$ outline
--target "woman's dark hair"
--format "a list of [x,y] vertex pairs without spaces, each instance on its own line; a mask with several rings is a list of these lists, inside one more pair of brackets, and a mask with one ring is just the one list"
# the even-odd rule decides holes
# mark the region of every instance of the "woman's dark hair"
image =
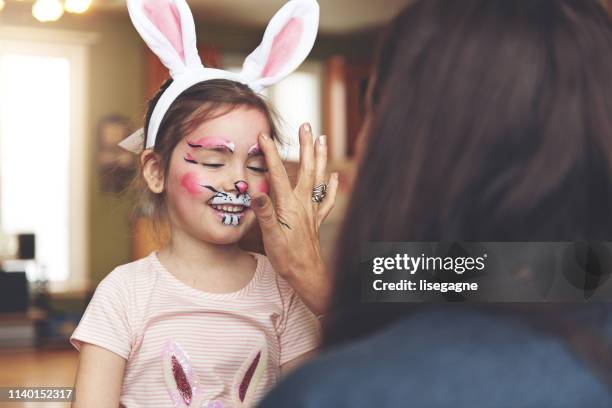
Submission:
[[325,328],[326,345],[335,345],[373,331],[415,309],[404,305],[361,303],[360,244],[373,241],[611,241],[612,235],[612,26],[609,15],[597,0],[421,0],[404,9],[386,33],[371,89],[371,121],[348,211],[340,235],[335,263],[336,285]]
[[[177,144],[188,134],[206,121],[222,116],[239,107],[248,107],[259,111],[264,114],[271,128],[271,135],[272,139],[278,139],[277,124],[277,114],[265,100],[246,85],[233,81],[221,79],[200,82],[182,92],[171,105],[164,117],[157,133],[154,151],[161,159],[163,171],[167,173],[173,151]],[[155,194],[150,191],[139,172],[136,182],[136,188],[139,199],[137,209],[153,220],[158,237],[164,234],[164,224],[166,215],[165,194]],[[173,80],[169,79],[161,87],[154,97],[149,101],[144,123],[145,133],[148,128],[149,122],[154,109],[163,92],[170,86]]]

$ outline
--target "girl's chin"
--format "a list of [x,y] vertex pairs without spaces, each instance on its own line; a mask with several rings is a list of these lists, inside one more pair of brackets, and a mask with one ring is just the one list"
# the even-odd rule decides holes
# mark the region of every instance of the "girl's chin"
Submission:
[[253,219],[250,217],[243,218],[237,226],[223,224],[219,220],[215,219],[215,225],[207,229],[205,233],[207,237],[203,240],[219,245],[228,245],[235,244],[241,241],[250,229],[253,223]]

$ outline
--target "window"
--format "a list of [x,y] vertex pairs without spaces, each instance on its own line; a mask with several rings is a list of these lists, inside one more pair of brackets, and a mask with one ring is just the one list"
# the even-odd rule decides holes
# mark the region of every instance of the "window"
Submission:
[[36,237],[36,268],[28,268],[28,279],[37,279],[43,270],[52,290],[81,289],[86,283],[87,238],[86,218],[85,115],[85,47],[81,44],[68,44],[61,42],[44,42],[22,39],[31,37],[29,31],[18,29],[18,35],[4,28],[0,33],[0,229],[9,234],[34,233]]
[[[322,63],[311,60],[307,60],[298,69],[276,84],[264,90],[263,95],[265,95],[279,114],[281,120],[279,132],[287,143],[281,151],[282,158],[293,161],[299,161],[299,146],[298,131],[301,124],[308,121],[311,125],[313,132],[317,136],[321,134],[322,123],[322,74],[323,70]],[[226,69],[233,72],[240,72],[245,56],[233,54],[226,54],[223,58]]]
[[70,63],[66,58],[43,57],[6,53],[0,56],[0,90],[2,97],[0,108],[0,185],[2,190],[0,198],[1,218],[0,223],[4,232],[11,234],[32,232],[36,237],[37,260],[45,267],[49,280],[66,280],[69,276],[69,237],[68,233],[69,219],[69,184],[70,116]]
[[298,131],[301,124],[308,121],[311,125],[313,134],[317,136],[321,134],[321,69],[320,64],[313,62],[306,62],[297,70],[281,81],[270,88],[270,101],[281,116],[280,132],[289,143],[282,155],[289,161],[299,161],[299,146]]

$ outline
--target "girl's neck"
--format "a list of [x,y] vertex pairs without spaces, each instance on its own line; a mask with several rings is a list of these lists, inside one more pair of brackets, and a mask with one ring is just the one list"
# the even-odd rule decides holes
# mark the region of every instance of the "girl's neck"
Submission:
[[199,240],[183,231],[175,228],[171,234],[171,238],[168,245],[158,252],[158,258],[168,271],[185,284],[205,292],[226,293],[238,291],[250,282],[254,275],[257,262],[251,255],[239,248],[238,244],[224,245],[219,245]]
[[196,238],[179,229],[173,229],[168,244],[160,252],[160,256],[175,259],[180,259],[182,264],[198,266],[205,265],[211,269],[226,268],[228,264],[235,262],[245,252],[236,244],[220,245],[203,241]]

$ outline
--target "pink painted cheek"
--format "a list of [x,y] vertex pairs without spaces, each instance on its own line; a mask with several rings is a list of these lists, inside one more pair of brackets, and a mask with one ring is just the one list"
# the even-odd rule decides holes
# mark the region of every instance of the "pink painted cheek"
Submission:
[[269,194],[269,184],[267,181],[263,181],[256,186],[256,191],[259,192],[266,193],[264,194]]
[[192,172],[189,172],[182,176],[181,181],[181,185],[192,195],[198,195],[202,193],[204,189],[201,185],[196,174]]

